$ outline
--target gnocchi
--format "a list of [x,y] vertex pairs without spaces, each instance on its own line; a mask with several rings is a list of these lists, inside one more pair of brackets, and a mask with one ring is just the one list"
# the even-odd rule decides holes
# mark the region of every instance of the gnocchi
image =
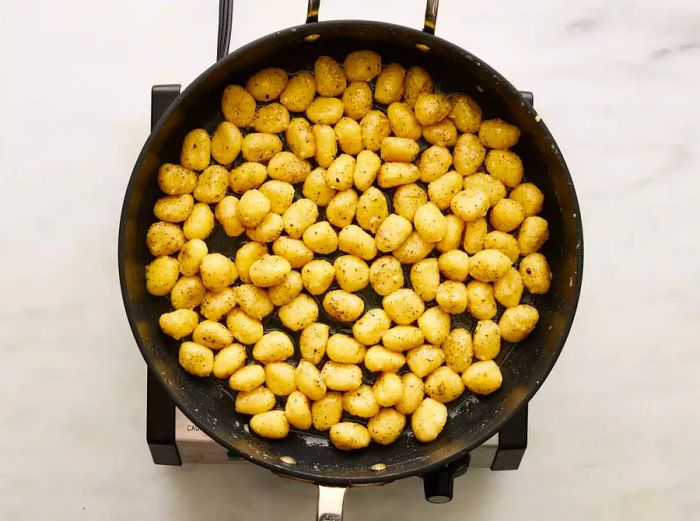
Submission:
[[418,325],[423,334],[425,341],[433,345],[442,345],[450,333],[451,323],[451,318],[450,314],[444,311],[438,306],[427,309],[418,319]]
[[392,201],[394,212],[399,215],[412,222],[416,213],[417,209],[428,201],[428,195],[419,185],[413,183],[400,186],[394,191],[393,201]]
[[257,388],[263,384],[265,380],[265,372],[263,367],[256,364],[247,365],[234,372],[229,379],[229,386],[232,390],[237,391],[249,392]]
[[367,429],[373,441],[383,445],[388,445],[394,442],[402,433],[406,423],[406,419],[404,415],[392,408],[384,408],[377,414],[370,418],[367,425]]
[[464,383],[460,375],[447,366],[443,366],[433,371],[425,380],[425,393],[433,399],[441,403],[446,403],[456,400],[464,391]]
[[521,304],[514,307],[506,309],[499,320],[498,325],[503,339],[508,342],[519,342],[526,338],[532,331],[535,327],[539,319],[539,314],[535,307]]
[[419,261],[412,266],[410,272],[410,280],[412,288],[423,301],[428,302],[435,299],[440,282],[440,273],[438,260],[433,258],[427,258]]
[[228,313],[226,320],[226,325],[237,341],[245,345],[252,345],[262,338],[264,331],[262,324],[259,320],[248,315],[241,308],[235,308]]
[[343,322],[352,322],[361,316],[364,310],[364,301],[357,295],[341,290],[334,290],[326,293],[323,299],[323,308],[330,317]]
[[384,309],[394,323],[401,325],[407,325],[416,321],[423,313],[425,309],[424,303],[418,295],[411,289],[400,289],[382,298],[382,304]]
[[363,81],[354,81],[349,84],[347,88],[343,93],[341,101],[343,102],[345,115],[353,120],[358,121],[368,114],[373,107],[373,94],[369,85]]
[[268,389],[262,385],[249,391],[239,391],[235,400],[235,411],[244,414],[253,415],[272,410],[275,404],[275,395]]
[[273,331],[263,335],[254,345],[252,353],[253,358],[263,363],[279,362],[284,361],[294,354],[294,347],[292,341],[285,333],[278,331]]
[[213,373],[216,378],[221,379],[229,379],[237,371],[244,366],[247,356],[245,347],[240,344],[232,344],[223,348],[215,354],[214,360]]
[[334,266],[324,259],[318,259],[310,262],[302,268],[301,276],[303,287],[312,295],[321,295],[326,292],[332,283],[335,277],[335,270]]
[[299,339],[300,352],[302,359],[309,361],[314,365],[318,364],[325,354],[330,329],[328,325],[320,323],[313,323],[303,329]]
[[[553,273],[542,250],[549,236],[542,191],[526,179],[527,164],[513,149],[521,137],[517,126],[497,118],[485,119],[478,101],[467,94],[438,92],[427,70],[395,63],[382,64],[382,57],[372,50],[355,50],[340,63],[330,56],[318,56],[312,70],[289,74],[282,68],[268,66],[249,77],[244,85],[227,85],[221,98],[221,120],[210,127],[190,130],[179,145],[179,163],[162,163],[156,177],[162,195],[150,201],[156,221],[146,230],[146,245],[153,258],[145,268],[145,290],[155,298],[169,297],[171,309],[159,315],[161,332],[179,342],[178,361],[185,371],[200,378],[214,375],[236,392],[234,410],[250,416],[250,430],[259,437],[286,438],[291,428],[324,431],[339,450],[359,450],[373,443],[388,445],[401,436],[408,422],[418,442],[434,441],[448,421],[447,406],[466,392],[487,395],[501,387],[504,376],[495,361],[503,342],[520,342],[534,330],[540,318],[536,307],[521,303],[524,293],[535,296],[549,292]],[[472,332],[465,328],[461,315],[466,312],[476,323]],[[344,413],[366,420],[366,425],[343,418]],[[231,244],[231,249],[216,251],[220,244]]]
[[290,302],[280,307],[278,313],[280,319],[283,325],[288,329],[292,331],[300,331],[317,320],[319,314],[318,305],[314,299],[303,293],[301,293]]
[[424,397],[424,389],[423,380],[411,372],[409,372],[402,375],[401,379],[403,391],[401,400],[395,405],[397,411],[405,415],[412,414],[420,404]]
[[380,345],[376,345],[366,350],[364,362],[367,369],[372,372],[395,372],[405,365],[406,359],[402,353],[389,350]]
[[391,326],[391,319],[384,309],[375,308],[377,309],[371,309],[360,318],[352,327],[352,333],[356,340],[367,346],[378,344]]
[[462,378],[464,384],[472,393],[484,395],[489,394],[497,390],[502,385],[502,374],[497,364],[492,360],[478,361],[473,364],[463,373]]
[[421,378],[423,378],[442,365],[445,360],[445,355],[442,349],[426,344],[410,350],[406,355],[406,361],[408,366],[412,373]]
[[179,340],[184,337],[191,335],[195,328],[199,322],[199,317],[196,311],[188,309],[178,309],[171,312],[162,314],[159,318],[159,326],[163,332],[174,339]]
[[339,423],[342,417],[342,395],[337,392],[330,392],[313,403],[311,411],[314,428],[319,431],[328,431],[335,425]]
[[289,432],[289,423],[284,411],[276,410],[259,413],[253,415],[250,421],[251,430],[258,435],[266,438],[275,439],[285,438]]
[[445,405],[431,398],[424,398],[412,414],[411,421],[412,429],[417,440],[424,443],[435,440],[446,424],[448,413]]
[[353,391],[348,391],[343,394],[343,409],[350,414],[362,418],[370,418],[379,413],[379,407],[371,387],[367,385],[363,385]]
[[379,227],[389,214],[387,200],[383,193],[375,187],[370,187],[359,198],[355,215],[355,218],[360,227],[369,232],[376,234]]
[[333,264],[335,272],[335,278],[342,290],[352,293],[360,291],[368,285],[369,281],[369,267],[366,262],[358,257],[351,255],[344,255],[336,258]]
[[280,95],[280,103],[286,107],[290,112],[304,112],[313,100],[316,92],[316,82],[314,77],[310,72],[302,71],[289,78],[286,85]]
[[401,399],[403,395],[403,387],[400,377],[395,373],[384,372],[378,376],[372,388],[377,402],[381,407],[389,407],[398,403]]
[[334,446],[341,450],[355,450],[367,447],[372,439],[366,427],[360,424],[352,422],[340,422],[330,427],[329,437]]
[[470,332],[462,328],[455,328],[449,334],[442,345],[443,350],[447,367],[456,372],[461,373],[469,367],[472,361],[473,353],[473,340]]
[[381,296],[385,296],[403,287],[404,283],[404,274],[400,263],[395,257],[389,256],[383,256],[373,262],[370,267],[369,276],[370,283],[374,291]]
[[426,203],[418,208],[414,216],[414,225],[416,230],[426,242],[432,243],[436,243],[442,240],[447,230],[447,220],[438,207],[432,203]]
[[202,282],[207,289],[217,291],[222,290],[235,282],[238,278],[238,272],[235,263],[227,257],[219,253],[210,253],[205,255],[200,264],[200,275]]
[[312,418],[311,409],[308,398],[301,391],[293,391],[287,398],[285,405],[285,415],[290,425],[301,430],[306,430],[310,428],[312,424]]
[[210,349],[194,342],[183,342],[180,346],[178,356],[180,365],[189,373],[195,376],[203,377],[211,374],[214,367],[214,354]]

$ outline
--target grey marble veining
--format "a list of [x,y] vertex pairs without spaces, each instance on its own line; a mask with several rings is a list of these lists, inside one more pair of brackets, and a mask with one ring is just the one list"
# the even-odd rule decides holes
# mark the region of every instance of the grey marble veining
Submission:
[[[424,503],[420,480],[410,479],[383,487],[349,491],[346,503],[347,520],[418,519],[438,515],[446,519],[689,520],[700,513],[699,459],[694,446],[700,429],[697,343],[700,276],[697,203],[700,198],[700,4],[693,0],[482,2],[442,0],[436,33],[468,49],[501,72],[519,88],[535,91],[537,109],[556,137],[572,171],[583,210],[587,264],[579,312],[562,358],[531,406],[530,445],[519,472],[471,471],[457,482],[454,502],[442,507]],[[128,176],[148,131],[150,86],[154,83],[189,82],[212,62],[215,50],[217,2],[126,0],[112,3],[69,1],[5,4],[0,19],[0,181],[4,196],[0,216],[0,519],[278,519],[309,519],[314,515],[316,490],[251,466],[164,468],[152,465],[144,440],[145,366],[135,347],[122,310],[116,270],[116,236],[121,203]],[[234,47],[304,19],[304,0],[238,0],[234,11]],[[322,0],[321,19],[372,18],[419,27],[424,8],[420,0],[382,2]]]

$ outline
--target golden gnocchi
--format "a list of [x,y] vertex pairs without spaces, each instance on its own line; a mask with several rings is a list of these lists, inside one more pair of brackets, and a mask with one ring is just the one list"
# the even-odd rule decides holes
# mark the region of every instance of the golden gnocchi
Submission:
[[[382,56],[371,50],[355,50],[340,63],[330,56],[319,56],[311,70],[289,75],[283,68],[267,67],[250,76],[244,85],[228,85],[221,96],[221,120],[210,127],[193,129],[182,139],[177,163],[162,163],[156,177],[162,195],[151,202],[156,220],[146,231],[146,245],[154,259],[145,267],[145,289],[154,298],[169,297],[171,308],[158,317],[161,331],[179,343],[178,361],[193,376],[219,378],[236,392],[234,411],[250,416],[250,430],[257,436],[274,439],[286,437],[291,429],[325,431],[338,450],[359,450],[373,443],[388,445],[401,436],[409,422],[418,442],[434,441],[448,421],[447,405],[466,393],[488,395],[501,387],[504,377],[496,362],[503,342],[522,342],[538,326],[539,314],[528,298],[549,292],[553,274],[542,249],[549,236],[543,192],[525,177],[527,165],[513,148],[521,136],[517,126],[497,118],[485,119],[477,95],[438,92],[428,71],[396,63],[382,64]],[[476,321],[471,332],[460,319],[464,312]],[[222,236],[233,248],[216,251]],[[343,415],[366,419],[366,426]]]

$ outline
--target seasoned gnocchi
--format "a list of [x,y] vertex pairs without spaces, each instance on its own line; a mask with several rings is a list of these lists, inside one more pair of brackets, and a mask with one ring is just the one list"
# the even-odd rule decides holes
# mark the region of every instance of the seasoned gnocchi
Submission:
[[172,255],[180,251],[184,244],[187,236],[178,225],[171,223],[160,221],[151,225],[147,231],[146,242],[150,253],[155,257]]
[[343,394],[343,407],[345,411],[354,416],[362,418],[370,418],[379,413],[379,405],[376,400],[374,393],[371,387],[367,385],[363,385],[353,391],[348,391]]
[[373,94],[369,84],[363,81],[354,81],[349,84],[347,88],[343,93],[341,100],[344,106],[344,112],[346,116],[356,121],[360,121],[365,116],[366,116],[373,107]]
[[273,439],[278,439],[286,437],[289,432],[289,423],[284,411],[274,410],[260,413],[254,414],[250,421],[251,430],[260,436]]
[[428,308],[418,319],[418,325],[421,330],[426,341],[433,345],[442,345],[450,333],[451,321],[450,314],[442,310],[439,306]]
[[159,256],[150,263],[146,268],[146,289],[151,295],[158,296],[164,296],[169,294],[177,282],[179,275],[179,265],[177,260],[168,256]]
[[300,353],[302,359],[309,361],[316,366],[319,363],[325,354],[330,329],[328,325],[321,323],[313,323],[303,329],[299,339]]
[[[283,68],[269,67],[254,73],[244,85],[227,85],[221,99],[222,119],[211,127],[194,129],[185,135],[179,150],[179,163],[162,163],[156,177],[162,195],[151,201],[156,222],[149,226],[145,240],[153,259],[145,268],[145,288],[154,298],[169,297],[171,308],[158,317],[161,331],[179,343],[178,362],[190,375],[223,379],[236,394],[234,410],[249,417],[253,434],[274,439],[286,437],[291,429],[326,431],[336,449],[359,450],[373,442],[387,446],[402,435],[408,421],[418,442],[433,441],[449,419],[446,405],[465,393],[490,394],[502,386],[503,376],[496,362],[503,342],[522,342],[536,327],[540,315],[529,298],[550,291],[552,272],[542,249],[549,236],[543,192],[526,178],[526,165],[513,148],[520,139],[518,127],[483,112],[476,95],[439,92],[425,68],[382,63],[382,57],[371,49],[349,52],[342,64],[328,56],[317,57],[312,70],[289,75]],[[460,319],[465,312],[475,321],[473,329]],[[233,249],[215,251],[225,238]],[[366,419],[366,426],[349,419],[345,415]]]
[[200,311],[203,316],[209,320],[214,321],[219,321],[225,316],[236,306],[235,293],[231,287],[226,287],[218,291],[209,291],[200,305]]
[[383,256],[371,263],[369,275],[370,283],[375,293],[381,296],[385,296],[403,287],[404,285],[404,275],[401,264],[394,256]]
[[301,430],[306,430],[310,428],[312,424],[312,418],[311,409],[308,398],[301,391],[293,391],[287,398],[285,405],[285,415],[290,425]]
[[317,320],[319,313],[318,305],[314,299],[303,293],[301,293],[290,302],[280,307],[278,311],[279,318],[284,326],[291,331],[300,331]]
[[433,371],[425,380],[425,393],[433,399],[441,403],[447,403],[455,400],[464,392],[464,383],[459,375],[448,366],[443,366]]
[[412,373],[421,378],[425,377],[444,363],[445,359],[445,355],[442,349],[426,344],[410,350],[406,355],[406,361]]
[[398,248],[409,236],[413,230],[413,226],[409,220],[396,214],[390,214],[380,225],[376,234],[375,240],[378,250],[382,252],[390,252]]
[[232,333],[235,339],[239,342],[246,345],[252,345],[262,338],[264,331],[262,324],[259,320],[248,315],[241,308],[235,308],[228,313],[226,320],[226,324],[228,328]]
[[243,367],[246,361],[247,355],[245,347],[240,344],[232,344],[223,348],[215,354],[214,360],[213,373],[216,378],[221,379],[229,379],[236,372]]
[[304,288],[312,295],[321,295],[325,293],[332,283],[335,277],[335,267],[324,259],[317,259],[308,263],[302,268],[301,277]]
[[222,121],[214,132],[211,139],[211,154],[214,160],[223,165],[231,164],[236,158],[240,152],[242,144],[242,135],[239,129],[232,123],[228,121]]
[[425,309],[424,303],[418,295],[411,289],[400,289],[382,298],[382,304],[384,309],[394,323],[401,325],[407,325],[416,321],[423,313]]
[[435,440],[446,424],[448,413],[445,405],[431,398],[425,398],[415,410],[412,415],[411,422],[413,431],[417,440],[424,443]]
[[367,447],[371,441],[371,437],[367,428],[363,425],[352,422],[340,422],[330,427],[329,437],[334,446],[341,450],[355,450]]
[[286,107],[290,112],[301,112],[305,111],[315,97],[316,91],[316,82],[314,76],[310,72],[302,71],[290,77],[280,96],[280,103]]
[[403,391],[401,400],[395,405],[397,411],[405,415],[412,414],[420,404],[422,402],[424,395],[424,389],[423,380],[411,372],[409,372],[402,375],[401,379]]
[[392,408],[384,408],[377,414],[370,418],[367,425],[367,429],[373,441],[383,445],[388,445],[394,442],[401,434],[405,426],[406,420],[404,415]]
[[414,225],[416,230],[426,242],[432,243],[436,243],[442,240],[447,230],[447,220],[439,208],[432,203],[426,203],[418,208],[414,216]]
[[417,209],[428,201],[428,195],[419,185],[412,183],[400,186],[395,190],[392,201],[394,212],[399,215],[412,222],[416,213]]
[[446,364],[449,368],[456,372],[462,372],[472,363],[473,349],[473,340],[470,332],[462,328],[455,328],[449,334],[442,345],[442,349],[444,353]]
[[341,290],[334,290],[326,293],[323,299],[323,308],[330,317],[345,322],[352,322],[361,316],[364,310],[364,301],[357,295]]
[[355,218],[360,227],[369,232],[376,234],[379,227],[389,214],[387,201],[385,196],[380,190],[375,187],[370,187],[359,197]]
[[[440,282],[440,273],[438,260],[433,258],[429,258],[418,261],[411,267],[410,274],[410,279],[411,285],[416,293],[425,303],[435,299]],[[403,273],[401,279],[403,284]]]
[[229,379],[229,386],[232,390],[237,391],[249,392],[257,388],[263,384],[265,380],[265,372],[262,366],[255,364],[251,364],[243,367],[234,372]]
[[377,402],[381,407],[390,407],[398,403],[401,399],[403,395],[403,387],[400,377],[395,373],[384,372],[378,376],[372,388]]
[[171,312],[162,314],[159,318],[159,326],[163,332],[174,339],[179,340],[184,337],[191,335],[195,328],[199,322],[199,317],[196,311],[188,309],[178,309]]
[[401,353],[389,350],[380,345],[375,345],[367,350],[365,354],[364,364],[367,369],[372,372],[396,372],[402,367],[403,367],[406,361],[405,356]]
[[369,267],[366,262],[358,257],[351,255],[344,255],[335,259],[333,266],[335,270],[335,278],[342,290],[353,293],[361,290],[369,284]]
[[311,411],[314,428],[319,431],[327,431],[340,422],[343,410],[342,405],[342,394],[337,392],[328,392],[327,394],[313,403]]

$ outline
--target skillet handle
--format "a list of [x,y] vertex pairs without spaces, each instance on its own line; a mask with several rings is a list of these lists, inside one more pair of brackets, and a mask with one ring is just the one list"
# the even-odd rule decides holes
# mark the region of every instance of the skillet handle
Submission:
[[[217,61],[225,57],[229,51],[232,26],[233,0],[219,0],[218,36],[217,41]],[[429,34],[434,34],[439,4],[439,0],[426,0],[426,6],[423,31]],[[318,22],[318,16],[321,0],[308,0],[306,23],[311,23]]]
[[317,514],[317,521],[342,521],[343,517],[343,509],[344,499],[347,488],[343,487],[333,487],[318,485],[319,492]]
[[232,26],[233,0],[219,0],[218,36],[217,39],[217,62],[227,55],[229,51]]
[[[423,31],[430,34],[435,34],[435,29],[439,3],[439,0],[427,0],[425,14]],[[308,0],[306,23],[311,23],[318,22],[318,16],[321,0]]]

